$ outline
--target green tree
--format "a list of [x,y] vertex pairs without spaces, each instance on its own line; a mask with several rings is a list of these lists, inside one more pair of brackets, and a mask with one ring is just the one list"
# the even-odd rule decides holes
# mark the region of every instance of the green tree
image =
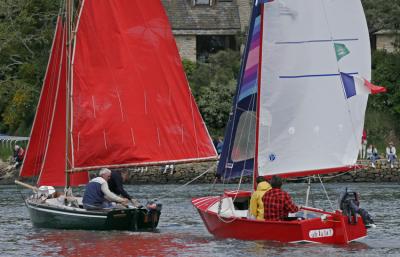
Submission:
[[209,57],[208,63],[190,63],[188,60],[184,61],[184,66],[187,73],[189,82],[201,113],[212,135],[217,136],[223,135],[224,128],[228,120],[233,98],[235,92],[237,77],[239,73],[240,65],[240,57],[239,52],[230,50],[221,51]]
[[400,30],[400,0],[392,0],[388,1],[386,0],[362,0],[363,5],[366,16],[370,34],[372,34],[380,30]]
[[22,131],[18,131],[24,133],[28,132],[26,130],[33,121],[33,114],[32,110],[34,110],[36,105],[34,101],[37,99],[37,94],[30,85],[22,81],[14,80],[11,85],[15,90],[11,99],[5,109],[3,113],[3,120],[4,124],[14,131],[19,129]]
[[383,150],[388,141],[395,141],[398,145],[400,142],[396,135],[400,135],[400,128],[398,121],[400,118],[400,93],[399,89],[400,81],[400,53],[388,53],[385,51],[375,51],[372,56],[372,75],[374,84],[385,86],[387,89],[387,93],[371,96],[369,99],[366,117],[365,128],[367,129],[369,142],[377,145],[381,151]]
[[57,14],[59,11],[59,1],[49,0],[1,0],[0,5],[0,106],[0,130],[14,134],[18,132],[23,134],[27,134],[33,117],[47,63],[50,48]]

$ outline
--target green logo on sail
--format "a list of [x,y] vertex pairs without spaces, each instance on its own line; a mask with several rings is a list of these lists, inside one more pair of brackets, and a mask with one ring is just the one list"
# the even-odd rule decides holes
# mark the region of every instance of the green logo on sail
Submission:
[[334,43],[334,45],[336,56],[338,61],[343,57],[349,54],[350,52],[344,44],[340,43]]

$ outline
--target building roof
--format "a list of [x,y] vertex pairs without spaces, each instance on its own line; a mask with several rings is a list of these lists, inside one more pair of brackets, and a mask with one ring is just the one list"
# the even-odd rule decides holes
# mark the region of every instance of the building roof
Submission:
[[186,30],[190,31],[199,30],[219,30],[240,31],[240,22],[238,6],[235,1],[213,1],[213,6],[205,5],[192,5],[193,0],[161,0],[166,10],[169,20],[174,31],[181,30]]
[[376,32],[373,34],[380,35],[395,35],[400,33],[395,30],[380,30]]

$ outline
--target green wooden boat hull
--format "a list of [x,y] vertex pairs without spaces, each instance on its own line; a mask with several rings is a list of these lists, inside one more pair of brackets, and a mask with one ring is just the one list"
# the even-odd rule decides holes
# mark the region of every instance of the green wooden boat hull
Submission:
[[51,206],[43,204],[38,204],[26,201],[26,203],[30,216],[32,222],[35,227],[44,228],[67,229],[100,230],[125,230],[132,231],[153,230],[157,227],[160,215],[160,211],[154,210],[149,211],[146,209],[114,209],[110,211],[88,211],[83,209],[79,210],[78,208],[62,208],[55,206]]

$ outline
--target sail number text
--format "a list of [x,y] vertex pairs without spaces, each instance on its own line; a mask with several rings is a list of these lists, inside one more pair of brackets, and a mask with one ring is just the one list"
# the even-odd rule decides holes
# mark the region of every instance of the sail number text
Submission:
[[311,230],[309,232],[309,237],[312,238],[314,238],[329,237],[333,236],[333,229],[329,228],[327,229]]

